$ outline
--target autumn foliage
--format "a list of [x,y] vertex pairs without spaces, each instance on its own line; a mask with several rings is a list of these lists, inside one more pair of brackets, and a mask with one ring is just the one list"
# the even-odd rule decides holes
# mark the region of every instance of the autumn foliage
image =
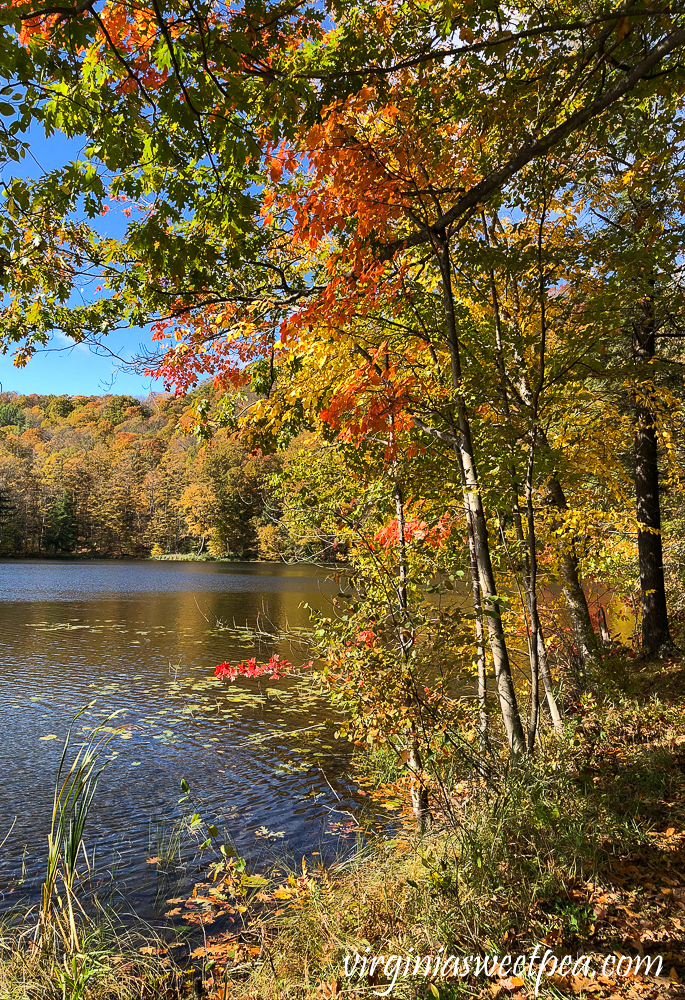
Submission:
[[[231,551],[237,501],[228,467],[268,480],[274,521],[249,513],[263,553],[275,530],[290,554],[313,554],[346,567],[333,608],[312,613],[312,653],[335,702],[347,709],[348,735],[373,747],[388,741],[405,766],[420,823],[429,822],[429,791],[442,779],[426,763],[461,754],[484,777],[499,755],[532,756],[547,724],[560,739],[573,686],[618,644],[660,657],[673,649],[669,611],[680,604],[682,454],[677,444],[683,411],[681,338],[682,282],[684,27],[680,10],[572,4],[372,3],[298,6],[105,3],[38,9],[24,0],[9,7],[4,34],[16,65],[36,68],[13,99],[23,118],[85,141],[83,157],[31,181],[17,175],[7,187],[3,227],[11,266],[5,269],[1,337],[22,365],[59,330],[77,342],[98,344],[119,327],[148,325],[152,345],[137,364],[190,404],[181,422],[212,448],[189,462],[194,471],[171,506],[199,550]],[[137,431],[122,427],[106,439],[108,455],[138,455]],[[150,483],[176,446],[149,460]],[[26,448],[51,451],[27,430]],[[222,667],[227,678],[262,668]],[[227,448],[241,451],[236,467],[227,462]],[[75,306],[75,287],[89,292]]]

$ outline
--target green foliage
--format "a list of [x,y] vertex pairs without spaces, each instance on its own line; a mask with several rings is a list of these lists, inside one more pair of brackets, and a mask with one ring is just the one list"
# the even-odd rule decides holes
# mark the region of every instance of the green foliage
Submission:
[[65,490],[57,500],[50,512],[49,519],[49,526],[47,534],[47,545],[57,553],[69,553],[74,551],[78,542],[78,519],[75,501],[69,490]]
[[8,489],[0,488],[0,554],[5,555],[11,554],[16,549],[19,540],[18,535],[18,528],[15,522],[16,513],[16,509],[11,497],[11,493]]
[[[311,435],[299,448],[293,447],[277,480],[283,524],[306,552],[327,565],[338,563],[334,577],[338,590],[329,609],[311,612],[313,652],[323,664],[318,673],[334,704],[346,713],[339,731],[375,756],[389,754],[406,779],[410,746],[439,782],[443,762],[454,751],[471,767],[477,766],[474,748],[463,736],[462,727],[473,737],[473,702],[462,695],[473,679],[473,617],[470,609],[451,599],[464,557],[463,540],[456,524],[421,488],[431,470],[431,455],[411,461],[400,453],[389,471],[383,462],[387,442],[380,433],[371,441],[352,449],[339,440],[328,444]],[[422,497],[411,505],[402,498]],[[397,518],[403,518],[401,542]]]
[[10,403],[0,403],[0,427],[15,426],[18,428],[24,428],[26,421],[24,411],[20,406]]
[[113,396],[108,398],[102,411],[102,417],[108,421],[115,425],[121,424],[132,411],[140,410],[140,401],[130,396]]
[[[546,739],[538,758],[513,769],[500,761],[490,788],[480,780],[454,780],[438,825],[423,837],[399,822],[391,837],[376,837],[352,858],[308,873],[307,880],[288,876],[291,904],[276,896],[266,914],[260,909],[260,918],[271,930],[271,961],[253,969],[246,981],[226,969],[230,994],[238,1000],[267,996],[308,996],[307,982],[344,983],[347,996],[368,996],[367,977],[344,975],[344,956],[377,955],[533,955],[536,944],[563,956],[633,954],[626,919],[637,920],[659,938],[658,954],[682,954],[683,934],[677,901],[684,886],[680,850],[685,802],[683,763],[685,675],[682,662],[645,664],[637,679],[630,663],[617,658],[612,664],[610,690],[592,708],[580,709],[561,739]],[[505,984],[513,996],[535,992],[535,971],[522,982],[484,977],[400,976],[389,995],[404,1000],[436,996],[461,999],[490,997]],[[616,978],[605,980],[595,993],[608,999],[630,997],[630,987]],[[543,978],[537,995],[553,1000],[568,995],[570,988]],[[665,1000],[670,991],[666,979],[649,985]],[[368,774],[384,781],[384,767],[372,759]],[[654,788],[648,796],[640,774],[649,775]],[[388,983],[379,974],[373,988],[380,993]],[[572,992],[581,994],[579,977]],[[601,969],[602,957],[591,968]]]
[[50,419],[57,420],[68,417],[75,407],[74,401],[69,396],[59,396],[50,400],[46,409],[46,414]]

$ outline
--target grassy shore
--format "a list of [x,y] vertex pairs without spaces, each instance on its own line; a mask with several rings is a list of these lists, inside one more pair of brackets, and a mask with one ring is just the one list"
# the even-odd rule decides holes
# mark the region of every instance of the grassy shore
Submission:
[[98,941],[92,937],[86,942],[87,948],[84,954],[68,957],[51,955],[17,942],[16,934],[8,933],[0,938],[0,998],[6,1000],[105,1000],[171,1000],[192,995],[194,989],[192,971],[184,977],[182,971],[165,967],[157,958],[147,959],[139,953],[121,947],[121,943],[108,938]]
[[170,553],[157,555],[151,554],[145,558],[153,561],[190,562],[257,562],[263,560],[253,559],[247,559],[235,557],[220,557],[207,553]]
[[[500,762],[489,785],[456,767],[449,796],[429,832],[419,837],[408,822],[393,838],[373,838],[354,859],[325,869],[275,873],[270,880],[255,880],[232,864],[179,908],[203,928],[203,943],[181,962],[155,941],[128,951],[102,937],[68,963],[18,945],[17,930],[4,933],[0,966],[0,998],[159,998],[202,995],[221,1000],[311,1000],[375,996],[390,986],[381,964],[371,973],[345,975],[345,955],[402,956],[438,956],[533,955],[536,943],[556,957],[586,955],[591,964],[565,975],[541,976],[536,995],[547,997],[685,998],[685,668],[682,658],[653,664],[622,656],[604,663],[600,678],[586,678],[584,693],[568,695],[564,738],[545,730],[536,759],[512,769]],[[398,998],[532,997],[537,973],[452,976],[423,966],[417,975],[399,975],[387,995]],[[614,976],[601,973],[606,955],[662,955],[661,975]],[[381,783],[386,797],[389,772],[376,762],[366,768],[368,790]]]

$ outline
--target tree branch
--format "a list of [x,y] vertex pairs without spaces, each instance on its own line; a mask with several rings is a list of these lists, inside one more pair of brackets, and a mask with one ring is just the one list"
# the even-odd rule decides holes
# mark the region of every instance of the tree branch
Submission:
[[460,447],[460,438],[456,435],[433,427],[427,424],[420,418],[412,414],[411,417],[413,424],[423,432],[444,442],[455,448]]
[[61,20],[68,20],[92,9],[97,0],[83,0],[74,7],[52,6],[47,7],[28,13],[20,14],[20,21],[30,21],[40,17],[55,15],[59,15]]
[[397,251],[421,245],[441,236],[454,222],[458,231],[483,202],[529,163],[545,155],[549,150],[614,104],[638,84],[664,58],[671,52],[685,45],[685,27],[676,30],[660,42],[619,81],[584,108],[580,109],[545,135],[525,145],[503,165],[471,188],[443,215],[433,224],[409,236],[384,246],[381,256],[382,261],[391,259]]

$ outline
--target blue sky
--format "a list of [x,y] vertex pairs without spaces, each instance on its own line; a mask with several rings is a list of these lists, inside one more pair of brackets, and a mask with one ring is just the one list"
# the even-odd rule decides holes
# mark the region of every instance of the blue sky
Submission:
[[[22,394],[33,392],[41,394],[82,394],[123,393],[136,396],[146,396],[151,390],[162,391],[164,386],[160,381],[122,369],[122,363],[110,355],[96,353],[85,345],[75,345],[63,335],[59,335],[48,350],[35,355],[25,368],[19,369],[13,365],[11,354],[0,355],[0,383],[3,391],[15,391]],[[12,176],[35,177],[79,156],[82,141],[71,141],[61,134],[46,138],[42,130],[34,127],[29,134],[30,152],[20,164],[10,163],[0,169],[0,174],[5,181]],[[109,336],[106,342],[113,353],[126,360],[139,352],[140,345],[146,343],[148,335],[144,330],[132,329]],[[97,228],[108,235],[119,235],[123,232],[125,221],[123,216],[113,208]]]
[[[145,397],[151,390],[163,391],[162,381],[120,370],[120,363],[110,357],[98,357],[88,347],[81,345],[69,347],[65,337],[61,337],[54,345],[55,349],[38,354],[21,370],[14,366],[10,355],[0,356],[0,381],[3,391],[15,391],[22,394],[34,392],[41,394],[87,394],[118,393]],[[111,336],[108,341],[113,350],[125,356],[136,353],[144,335],[140,330]]]

